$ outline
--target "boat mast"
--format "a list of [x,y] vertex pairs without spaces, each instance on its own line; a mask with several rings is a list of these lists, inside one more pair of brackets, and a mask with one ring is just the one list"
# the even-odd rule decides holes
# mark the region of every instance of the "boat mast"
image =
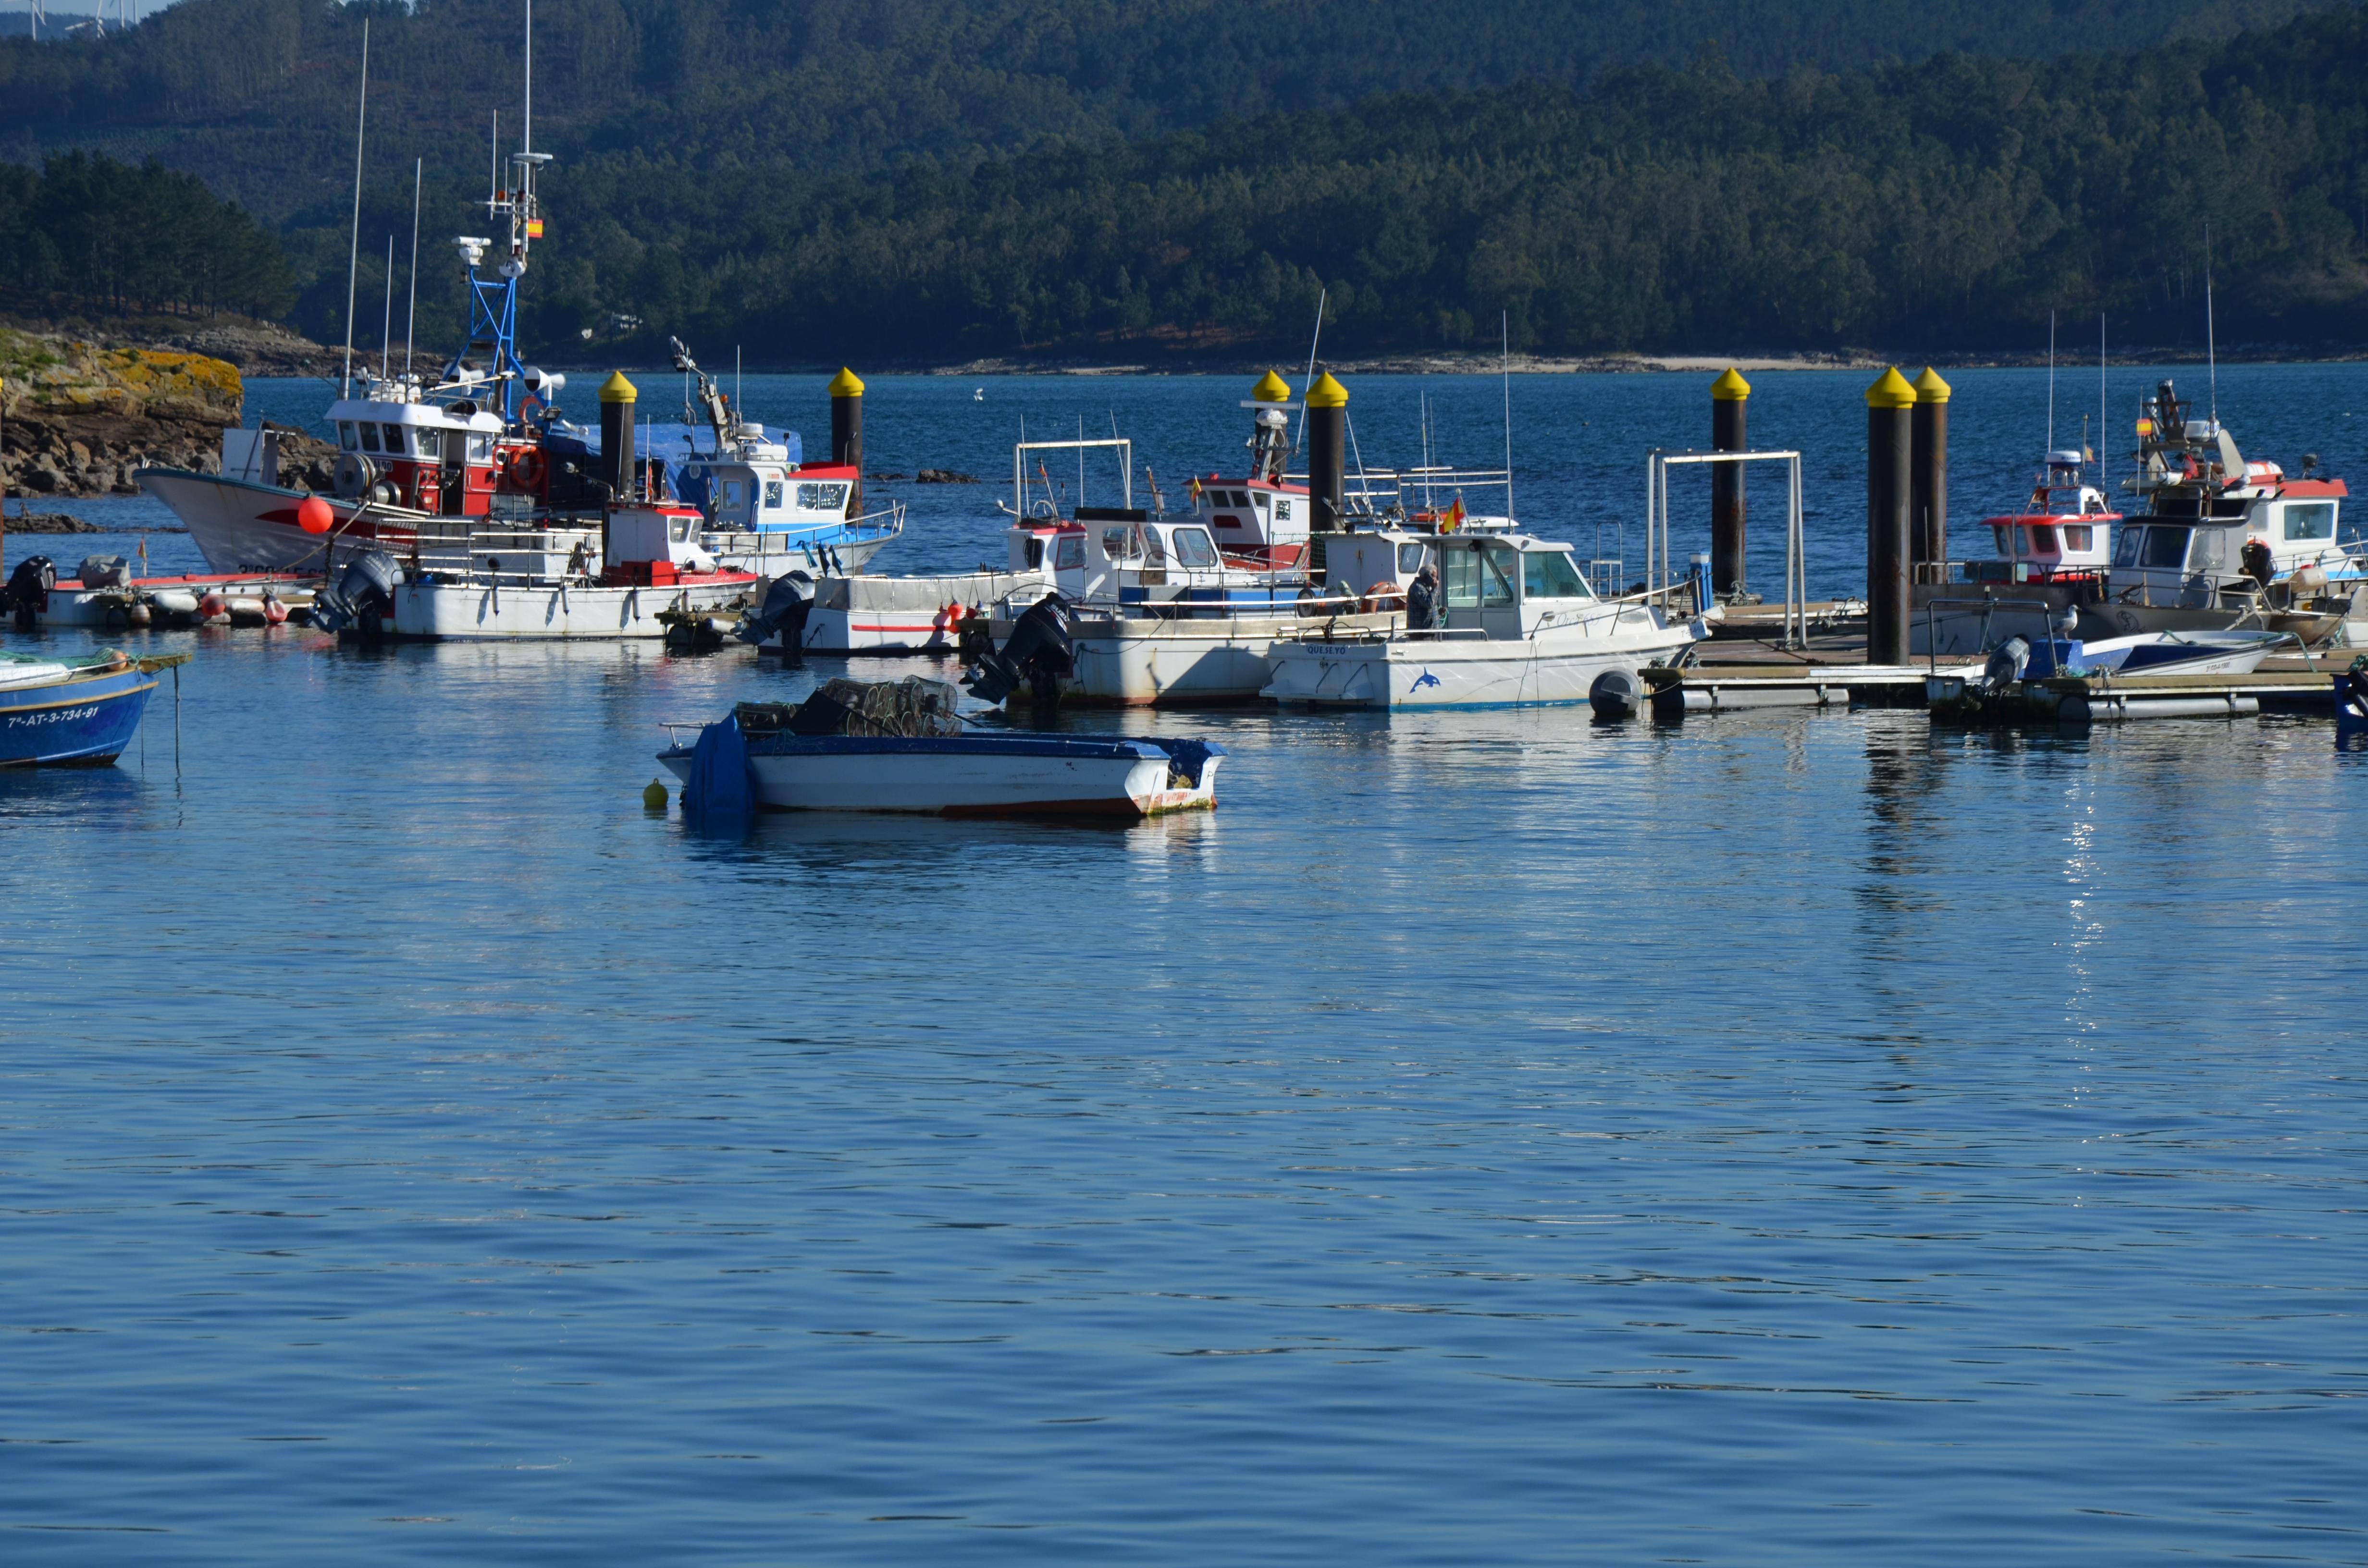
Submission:
[[409,303],[407,308],[405,375],[406,382],[413,378],[413,352],[416,324],[416,278],[421,184],[424,173],[424,158],[416,160],[414,227],[408,279]]
[[2056,312],[2051,309],[2046,438],[2046,451],[2052,454],[2055,449],[2053,436],[2053,426],[2055,383]]
[[2207,222],[2204,226],[2204,255],[2206,277],[2207,334],[2207,357],[2212,418],[2215,430],[2219,424],[2216,401],[2216,335],[2214,317],[2210,229]]
[[1512,486],[1512,446],[1509,404],[1509,364],[1508,312],[1500,312],[1500,371],[1503,386],[1503,406],[1506,469],[1506,503],[1508,525],[1513,522]]
[[360,80],[358,110],[356,161],[349,252],[349,282],[343,370],[341,380],[341,398],[351,397],[353,321],[358,285],[359,224],[366,115],[370,18],[366,16],[363,23]]
[[379,380],[382,382],[386,381],[390,369],[391,348],[392,279],[392,267],[393,252],[393,239],[391,233],[387,239],[387,248],[383,292],[381,365]]

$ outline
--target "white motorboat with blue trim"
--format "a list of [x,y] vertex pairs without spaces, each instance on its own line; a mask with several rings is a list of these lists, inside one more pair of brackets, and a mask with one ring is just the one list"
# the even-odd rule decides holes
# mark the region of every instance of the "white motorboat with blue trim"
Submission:
[[1480,525],[1429,540],[1441,567],[1443,611],[1440,625],[1371,631],[1310,627],[1274,642],[1266,655],[1273,675],[1261,694],[1279,702],[1400,709],[1587,703],[1597,680],[1617,674],[1633,682],[1639,668],[1672,660],[1709,633],[1701,619],[1671,622],[1659,608],[1637,599],[1600,599],[1585,581],[1572,545]]

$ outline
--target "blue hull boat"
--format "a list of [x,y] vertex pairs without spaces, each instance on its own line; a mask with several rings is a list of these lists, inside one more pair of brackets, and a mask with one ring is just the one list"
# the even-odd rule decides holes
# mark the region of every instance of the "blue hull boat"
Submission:
[[133,738],[160,670],[186,661],[186,655],[138,659],[112,651],[99,654],[54,658],[0,654],[0,767],[60,766],[105,766],[114,762]]

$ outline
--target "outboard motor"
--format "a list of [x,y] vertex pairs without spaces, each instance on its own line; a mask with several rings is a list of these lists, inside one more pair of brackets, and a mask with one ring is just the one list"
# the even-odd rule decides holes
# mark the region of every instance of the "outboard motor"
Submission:
[[36,630],[36,614],[47,611],[49,592],[55,586],[57,579],[54,563],[47,555],[34,554],[20,562],[0,596],[13,611],[15,630],[26,633]]
[[1064,600],[1052,593],[1022,615],[1002,648],[985,654],[965,678],[965,686],[973,695],[989,703],[999,705],[1024,684],[1041,705],[1057,701],[1060,679],[1073,672],[1074,652]]
[[794,570],[772,581],[757,615],[743,619],[735,634],[745,643],[762,644],[780,635],[785,658],[795,659],[801,656],[803,631],[814,603],[814,584],[807,573]]
[[351,560],[335,585],[325,585],[316,594],[311,615],[314,627],[340,634],[352,631],[366,637],[377,635],[382,617],[392,609],[398,578],[397,562],[383,551],[371,551]]
[[2020,635],[2008,640],[1990,654],[1985,668],[1984,684],[1987,690],[1996,692],[2022,678],[2030,658],[2032,648],[2029,641]]

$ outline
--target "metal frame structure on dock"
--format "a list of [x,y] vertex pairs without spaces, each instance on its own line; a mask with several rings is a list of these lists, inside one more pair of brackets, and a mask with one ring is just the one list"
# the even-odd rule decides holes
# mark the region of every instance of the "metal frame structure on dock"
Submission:
[[1647,589],[1665,604],[1673,585],[1667,473],[1669,467],[1759,461],[1783,461],[1787,466],[1787,519],[1783,648],[1790,650],[1806,645],[1805,571],[1800,451],[1789,450],[1652,452],[1648,453],[1645,579]]

